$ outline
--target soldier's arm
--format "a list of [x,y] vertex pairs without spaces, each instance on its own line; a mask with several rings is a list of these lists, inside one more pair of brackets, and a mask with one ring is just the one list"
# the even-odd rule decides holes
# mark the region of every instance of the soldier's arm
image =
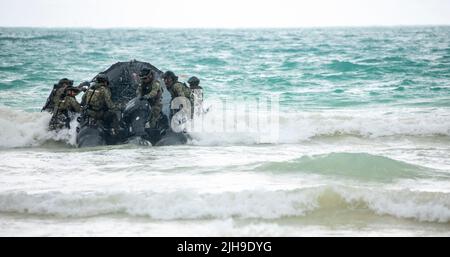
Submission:
[[104,97],[105,101],[105,102],[108,109],[113,110],[117,109],[115,104],[113,102],[111,97],[111,93],[110,90],[104,90],[104,93],[103,91],[105,98]]
[[81,111],[81,107],[80,105],[75,98],[72,98],[70,102],[70,105],[71,111],[78,113],[82,112]]
[[157,81],[153,84],[151,92],[150,92],[145,96],[148,97],[150,99],[151,99],[157,96],[158,95],[158,91],[162,90],[161,89],[160,83]]

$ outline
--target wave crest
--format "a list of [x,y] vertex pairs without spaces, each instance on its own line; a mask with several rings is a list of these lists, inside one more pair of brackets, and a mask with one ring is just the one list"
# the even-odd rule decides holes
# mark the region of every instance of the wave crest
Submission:
[[62,141],[74,145],[75,143],[75,123],[73,123],[70,130],[62,130],[57,133],[53,131],[48,131],[48,125],[51,118],[50,114],[46,112],[38,113],[31,113],[18,110],[14,110],[9,108],[0,107],[0,149],[3,148],[29,147],[41,145],[50,140],[57,141]]
[[[423,110],[419,111],[404,109],[390,111],[386,110],[327,110],[303,112],[280,113],[277,125],[278,131],[275,139],[269,143],[298,143],[320,137],[337,136],[345,135],[369,138],[375,138],[393,136],[450,136],[450,115],[447,109]],[[32,113],[0,107],[0,148],[26,147],[41,145],[50,140],[63,141],[71,145],[75,145],[75,134],[76,120],[71,124],[72,130],[64,130],[58,133],[48,131],[47,126],[51,116],[47,113]],[[208,145],[253,144],[268,143],[264,141],[268,131],[266,127],[250,128],[245,127],[250,117],[246,114],[238,114],[234,116],[226,117],[225,121],[230,121],[239,124],[239,131],[233,130],[235,124],[223,124],[228,128],[233,128],[229,131],[215,131],[219,124],[219,129],[224,128],[217,121],[223,118],[224,113],[213,108],[210,112],[206,114],[199,127],[208,128],[214,128],[210,131],[190,131],[192,137],[191,144]]]
[[[340,136],[353,136],[367,138],[376,138],[394,136],[426,137],[431,136],[450,136],[450,115],[447,108],[417,111],[412,109],[370,110],[325,110],[315,111],[281,112],[278,117],[276,137],[271,143],[299,143],[321,137]],[[206,114],[199,128],[218,128],[218,132],[204,133],[192,133],[192,143],[202,145],[251,144],[268,143],[261,139],[274,127],[271,122],[268,126],[250,127],[247,120],[254,120],[259,114],[233,113],[224,115],[223,111],[212,108],[210,112]],[[225,122],[217,123],[221,116]],[[244,128],[237,131],[232,130],[237,127]],[[223,126],[231,129],[222,131]]]
[[365,210],[375,215],[388,215],[400,218],[409,218],[424,222],[436,222],[445,223],[450,221],[450,194],[441,192],[425,192],[405,190],[381,190],[331,186],[317,186],[319,187],[273,191],[257,190],[236,192],[208,193],[200,193],[191,191],[161,192],[112,192],[108,193],[74,192],[68,193],[54,192],[31,194],[23,192],[0,193],[0,212],[6,213],[10,212],[39,215],[53,215],[65,217],[85,217],[115,214],[125,214],[133,216],[144,216],[160,220],[173,220],[219,218],[250,218],[273,219],[288,217],[305,217],[314,216],[316,212],[326,212],[331,215],[336,212],[346,211]]
[[263,171],[284,172],[303,172],[317,174],[341,176],[345,177],[369,180],[378,180],[385,181],[400,178],[412,178],[420,176],[421,173],[426,171],[426,168],[391,159],[386,157],[373,155],[365,153],[331,153],[331,154],[312,156],[313,157],[305,156],[295,160],[287,162],[272,162],[261,165],[255,168],[255,170]]

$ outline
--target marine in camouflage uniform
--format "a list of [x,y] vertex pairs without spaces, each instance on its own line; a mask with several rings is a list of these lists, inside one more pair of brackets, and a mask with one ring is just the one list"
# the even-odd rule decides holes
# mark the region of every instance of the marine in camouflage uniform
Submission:
[[97,121],[101,122],[103,126],[108,127],[109,124],[112,129],[112,133],[116,134],[119,127],[119,122],[117,116],[115,112],[118,108],[113,102],[111,98],[111,93],[109,87],[108,88],[109,81],[107,76],[103,74],[99,74],[96,79],[96,84],[87,90],[87,91],[83,96],[81,104],[85,110],[87,116]]
[[[172,101],[177,97],[183,97],[187,98],[190,102],[191,105],[191,109],[192,110],[194,102],[192,93],[189,87],[188,88],[185,84],[178,81],[178,77],[171,71],[167,71],[163,76],[165,84],[172,97]],[[191,111],[191,115],[192,115],[192,111]],[[172,115],[174,114],[173,112]]]
[[54,107],[53,114],[49,125],[50,129],[54,130],[61,129],[65,127],[70,129],[70,123],[71,119],[75,113],[81,113],[81,106],[77,101],[75,97],[80,91],[79,89],[72,86],[68,86],[64,92],[60,96],[60,98]]
[[203,89],[200,85],[199,87],[200,81],[197,77],[193,76],[187,81],[191,90],[194,101],[194,104],[192,109],[194,114],[200,115],[203,111],[203,97],[204,99],[203,93]]
[[161,98],[163,90],[161,86],[159,81],[156,80],[154,75],[150,69],[145,68],[141,70],[140,76],[141,82],[138,87],[136,92],[138,96],[146,100],[148,100],[151,107],[151,113],[149,123],[149,127],[153,129],[157,127],[158,122],[161,117],[161,113],[162,107]]
[[67,88],[68,87],[73,85],[73,80],[70,80],[66,78],[62,78],[64,79],[59,80],[58,84],[54,84],[52,91],[49,96],[45,105],[42,109],[41,111],[47,111],[51,113],[53,113],[55,107],[58,103],[60,101],[61,97],[65,92]]

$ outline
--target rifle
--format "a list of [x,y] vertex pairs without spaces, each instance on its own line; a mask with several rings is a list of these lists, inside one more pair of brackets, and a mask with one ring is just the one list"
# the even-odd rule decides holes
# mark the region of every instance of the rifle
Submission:
[[44,106],[41,110],[41,112],[42,112],[48,108],[49,108],[52,103],[52,100],[54,97],[58,88],[57,89],[58,85],[59,84],[54,84],[53,88],[49,96],[48,97]]

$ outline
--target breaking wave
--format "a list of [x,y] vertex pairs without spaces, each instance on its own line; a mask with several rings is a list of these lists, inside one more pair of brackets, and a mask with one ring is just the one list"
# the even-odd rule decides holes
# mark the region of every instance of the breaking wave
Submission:
[[450,194],[443,192],[431,192],[413,191],[405,189],[399,190],[366,189],[354,187],[333,186],[320,186],[308,188],[274,191],[256,190],[236,192],[208,193],[200,193],[192,191],[158,192],[147,191],[143,192],[73,192],[69,193],[53,192],[42,193],[8,192],[0,193],[0,213],[18,213],[32,215],[47,215],[65,217],[87,217],[118,214],[136,216],[142,216],[160,220],[173,220],[223,218],[247,218],[276,219],[290,217],[307,217],[317,212],[325,212],[330,215],[339,212],[367,211],[375,215],[387,215],[399,218],[412,219],[423,222],[435,222],[446,223],[450,221]]
[[51,118],[50,114],[46,112],[38,113],[37,112],[31,113],[18,110],[14,110],[9,108],[0,107],[0,149],[3,148],[32,147],[41,145],[49,141],[61,141],[73,145],[75,144],[75,126],[71,126],[72,130],[62,130],[57,133],[48,130],[48,125]]
[[[213,109],[203,118],[204,127],[213,127],[212,131],[207,129],[191,133],[192,137],[191,144],[198,145],[222,145],[245,144],[275,143],[299,143],[303,141],[325,136],[340,136],[345,135],[370,138],[393,136],[450,136],[450,112],[445,109],[436,109],[429,111],[414,112],[414,110],[376,111],[357,110],[333,111],[324,110],[313,112],[281,113],[276,125],[277,131],[275,136],[271,135],[269,141],[266,140],[268,133],[271,128],[262,126],[257,128],[247,127],[249,116],[244,114],[224,119],[233,124],[219,124],[219,131],[216,122],[224,116]],[[51,116],[47,113],[31,113],[4,107],[0,107],[0,148],[8,148],[38,146],[50,140],[64,142],[70,145],[75,145],[75,133],[76,121],[73,121],[72,130],[63,130],[58,133],[48,131],[47,126]],[[240,123],[241,130],[235,131],[235,123]],[[223,129],[224,126],[232,129]],[[216,117],[209,120],[208,117]]]
[[[193,138],[192,143],[202,145],[243,144],[274,143],[296,143],[320,137],[339,136],[352,136],[368,138],[374,138],[394,136],[411,136],[415,137],[432,136],[450,136],[450,112],[444,109],[423,110],[419,111],[412,109],[374,110],[328,110],[297,112],[281,112],[274,127],[272,123],[267,126],[252,127],[248,121],[258,115],[239,114],[235,116],[225,116],[223,124],[216,119],[208,119],[208,116],[223,117],[222,112],[213,109],[206,115],[201,123],[204,129],[210,127],[217,128],[217,122],[219,129],[211,132],[206,130],[202,133],[192,133]],[[271,135],[269,142],[265,141],[272,128],[276,128],[276,136]],[[238,131],[232,129],[241,126],[245,128]],[[230,129],[221,129],[225,127]]]

